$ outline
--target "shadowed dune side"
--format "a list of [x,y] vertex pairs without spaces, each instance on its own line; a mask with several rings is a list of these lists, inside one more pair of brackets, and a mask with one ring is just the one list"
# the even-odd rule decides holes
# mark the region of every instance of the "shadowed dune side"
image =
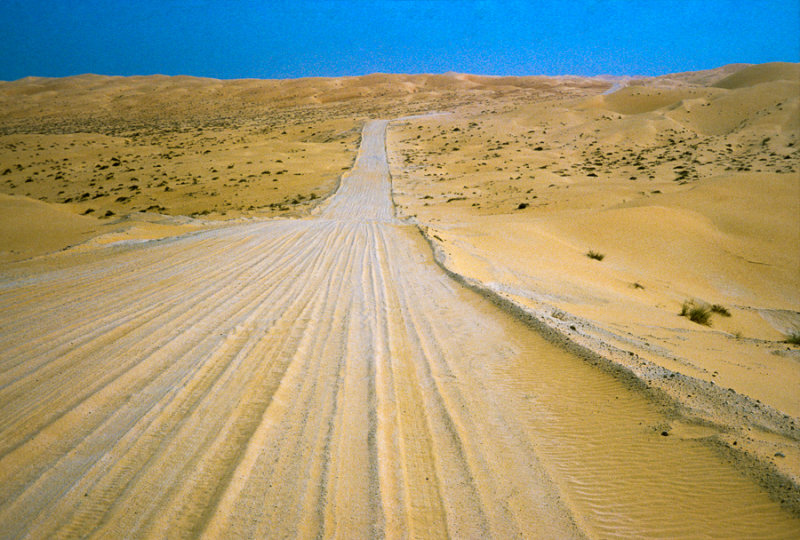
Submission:
[[67,210],[55,208],[51,205],[31,199],[0,194],[0,244],[9,256],[24,258],[58,250],[67,245],[88,239],[96,233],[95,220],[74,213]]

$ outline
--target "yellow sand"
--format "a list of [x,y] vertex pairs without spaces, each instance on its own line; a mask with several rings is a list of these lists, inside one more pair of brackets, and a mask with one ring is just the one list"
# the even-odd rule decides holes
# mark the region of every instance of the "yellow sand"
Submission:
[[[593,79],[391,75],[290,81],[220,81],[182,77],[30,79],[0,85],[0,202],[3,208],[0,289],[0,524],[6,536],[411,537],[796,537],[799,533],[798,348],[780,342],[798,316],[798,97],[795,65],[726,67],[708,72],[639,80],[615,94],[600,95],[611,83]],[[713,314],[708,328],[677,315],[688,299],[725,306],[732,317]],[[466,289],[435,265],[437,261],[503,308]],[[526,311],[542,322],[552,344],[522,321]],[[412,116],[389,125],[367,118]]]
[[[800,65],[769,64],[708,73],[694,78],[714,86],[695,85],[688,75],[640,81],[609,95],[515,106],[496,115],[470,110],[447,116],[399,123],[390,130],[389,143],[395,198],[402,212],[424,226],[446,266],[522,306],[575,341],[631,369],[651,385],[667,392],[700,418],[720,424],[731,434],[724,441],[771,463],[789,477],[800,480],[800,348],[783,341],[800,327]],[[687,301],[703,306],[722,305],[731,315],[711,313],[709,327],[678,316]],[[690,377],[690,388],[683,379],[666,376],[660,368]],[[601,262],[587,256],[590,250],[605,255]]]
[[9,265],[0,280],[0,479],[0,520],[5,536],[194,537],[273,537],[558,538],[607,537],[792,536],[800,532],[800,521],[790,513],[792,493],[773,488],[773,498],[699,439],[716,431],[681,420],[618,379],[554,345],[477,294],[459,287],[435,264],[420,231],[394,218],[384,141],[386,121],[367,123],[356,164],[335,194],[308,218],[240,223],[165,240],[72,252],[41,272],[37,261]]
[[[90,236],[117,231],[116,221],[123,217],[128,236],[147,228],[154,235],[150,222],[189,223],[184,217],[192,217],[194,229],[222,219],[305,215],[336,189],[341,175],[351,167],[358,147],[361,128],[366,118],[401,116],[483,99],[523,99],[528,101],[567,92],[594,92],[607,86],[604,82],[578,79],[560,85],[544,77],[499,78],[462,75],[375,75],[361,77],[288,80],[222,80],[187,77],[113,77],[86,75],[57,79],[31,77],[12,82],[0,82],[0,193],[16,197],[13,204],[5,202],[3,233],[14,240],[0,245],[0,261],[16,260],[82,243]],[[33,208],[49,213],[37,200],[54,206],[54,227],[43,241],[39,224],[29,229]],[[86,217],[75,220],[64,211]],[[177,222],[162,216],[183,216]]]

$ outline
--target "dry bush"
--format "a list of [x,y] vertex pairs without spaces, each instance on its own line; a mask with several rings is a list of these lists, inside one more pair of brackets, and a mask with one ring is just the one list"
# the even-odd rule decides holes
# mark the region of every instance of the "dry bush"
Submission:
[[710,326],[710,320],[712,311],[709,306],[699,305],[693,301],[688,300],[683,303],[680,315],[688,318],[694,323]]

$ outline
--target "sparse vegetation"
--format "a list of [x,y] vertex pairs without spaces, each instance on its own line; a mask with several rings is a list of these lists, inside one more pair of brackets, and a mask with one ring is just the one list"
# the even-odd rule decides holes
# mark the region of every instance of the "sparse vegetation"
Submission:
[[605,255],[596,251],[592,250],[591,250],[586,253],[586,256],[590,258],[598,261],[602,261],[605,257]]
[[796,345],[800,345],[800,330],[794,330],[787,335],[785,341],[786,343]]
[[710,326],[710,320],[712,312],[711,308],[708,306],[698,304],[693,301],[688,301],[688,300],[683,303],[680,315],[688,318],[693,322],[703,325]]
[[713,304],[710,308],[710,310],[714,313],[716,313],[726,317],[730,317],[731,315],[730,311],[725,307],[719,304]]

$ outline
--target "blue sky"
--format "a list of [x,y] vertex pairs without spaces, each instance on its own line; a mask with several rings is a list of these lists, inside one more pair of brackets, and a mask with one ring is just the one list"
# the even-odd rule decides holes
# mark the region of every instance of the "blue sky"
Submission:
[[800,61],[800,0],[586,0],[582,1],[398,0],[229,1],[211,0],[0,0],[0,80],[11,80],[27,76],[65,76],[83,73],[122,75],[163,73],[225,78],[277,78],[354,75],[376,72],[437,73],[452,71],[495,75],[626,74],[652,75],[710,68],[736,62]]

